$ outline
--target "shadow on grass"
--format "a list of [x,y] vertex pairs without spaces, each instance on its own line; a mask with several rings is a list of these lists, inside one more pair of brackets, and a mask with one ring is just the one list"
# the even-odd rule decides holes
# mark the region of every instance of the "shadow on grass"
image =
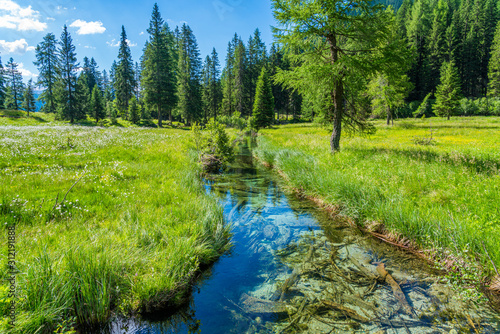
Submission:
[[498,174],[500,170],[500,161],[492,158],[480,158],[461,153],[459,154],[455,154],[445,153],[441,154],[431,151],[421,150],[417,148],[413,149],[399,149],[377,148],[350,148],[349,150],[356,152],[364,157],[368,157],[386,153],[397,156],[428,163],[445,163],[454,166],[462,166],[476,173],[483,174]]
[[45,123],[49,122],[45,119],[39,116],[32,116],[32,118],[38,122]]

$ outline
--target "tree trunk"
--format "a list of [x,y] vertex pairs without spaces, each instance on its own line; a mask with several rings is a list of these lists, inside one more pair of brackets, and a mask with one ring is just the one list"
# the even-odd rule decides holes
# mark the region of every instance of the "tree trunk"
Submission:
[[391,116],[390,110],[391,109],[387,108],[387,126],[391,125],[390,124]]
[[450,114],[447,115],[447,120],[450,120]]
[[340,151],[340,143],[342,124],[343,111],[344,111],[343,97],[344,89],[343,84],[339,79],[335,84],[335,90],[331,94],[333,102],[333,129],[330,141],[331,151],[333,153]]
[[169,122],[171,127],[173,125],[172,120],[172,110],[173,109],[169,108]]

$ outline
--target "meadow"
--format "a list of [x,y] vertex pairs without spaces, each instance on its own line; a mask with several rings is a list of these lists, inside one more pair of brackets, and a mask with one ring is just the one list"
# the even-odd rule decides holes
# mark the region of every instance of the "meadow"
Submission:
[[229,247],[229,231],[223,220],[222,212],[215,199],[206,194],[200,182],[198,165],[191,146],[191,132],[179,129],[151,129],[126,126],[105,128],[74,125],[55,121],[51,115],[38,114],[28,119],[0,118],[0,211],[2,240],[7,240],[8,228],[15,225],[17,278],[16,327],[8,325],[11,299],[8,294],[7,244],[2,241],[0,255],[0,333],[68,333],[80,326],[94,326],[104,323],[114,314],[146,313],[182,303],[199,269],[212,263]]
[[[430,255],[444,262],[451,271],[462,271],[463,282],[485,279],[476,274],[492,275],[496,272],[493,263],[500,269],[500,117],[456,117],[449,121],[437,118],[402,120],[395,121],[393,126],[387,126],[381,121],[376,121],[377,134],[369,136],[344,136],[341,142],[341,152],[334,155],[330,154],[329,147],[330,130],[310,124],[287,125],[261,131],[254,154],[261,160],[279,170],[289,186],[307,196],[315,198],[335,208],[340,215],[346,217],[362,227],[385,226],[385,234],[391,234],[403,244],[412,243],[421,249],[428,250]],[[480,267],[479,271],[468,270]]]

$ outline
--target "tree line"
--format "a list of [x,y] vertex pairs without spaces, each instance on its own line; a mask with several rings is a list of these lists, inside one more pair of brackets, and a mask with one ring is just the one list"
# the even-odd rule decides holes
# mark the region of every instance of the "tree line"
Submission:
[[278,84],[271,83],[270,77],[276,72],[275,67],[284,66],[283,56],[274,45],[268,52],[257,28],[246,44],[236,33],[228,45],[225,66],[222,70],[216,48],[202,61],[195,35],[187,23],[172,30],[162,18],[157,4],[154,4],[148,31],[149,36],[140,59],[134,63],[132,58],[125,29],[122,25],[117,59],[113,63],[108,73],[105,69],[101,72],[94,58],[83,57],[83,63],[78,62],[72,38],[65,25],[58,41],[53,33],[47,34],[37,46],[35,64],[39,71],[38,81],[25,87],[16,63],[11,59],[1,71],[0,80],[0,108],[21,110],[23,93],[28,87],[33,95],[33,86],[42,87],[43,93],[38,97],[42,104],[41,111],[56,114],[59,119],[74,122],[89,116],[97,122],[108,117],[113,122],[120,117],[134,123],[156,119],[161,128],[165,120],[171,123],[175,120],[191,126],[195,121],[205,123],[211,118],[239,115],[243,117],[252,117],[259,78],[264,70],[265,88],[273,91],[260,96],[268,98],[262,105],[268,106],[266,119],[274,120],[274,112],[287,114],[292,110],[295,115],[301,106],[289,102],[291,93]]

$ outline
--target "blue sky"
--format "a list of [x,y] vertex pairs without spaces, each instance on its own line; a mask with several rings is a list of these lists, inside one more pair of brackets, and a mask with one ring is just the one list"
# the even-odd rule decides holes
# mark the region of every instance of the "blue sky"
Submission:
[[57,0],[53,1],[41,0],[34,1],[22,0],[0,0],[0,56],[4,65],[11,56],[19,64],[25,80],[35,77],[38,72],[33,63],[35,59],[34,49],[47,33],[53,32],[58,40],[65,23],[68,27],[76,47],[78,61],[82,62],[84,56],[95,58],[101,70],[108,70],[118,54],[118,43],[122,25],[125,26],[134,62],[139,60],[144,44],[148,37],[147,30],[153,6],[157,1],[163,18],[172,29],[185,22],[191,27],[197,39],[203,60],[215,46],[223,65],[226,54],[227,44],[236,31],[246,42],[255,29],[259,28],[268,49],[272,40],[271,26],[274,22],[271,9],[271,0],[189,0],[175,1],[89,0],[83,1]]

